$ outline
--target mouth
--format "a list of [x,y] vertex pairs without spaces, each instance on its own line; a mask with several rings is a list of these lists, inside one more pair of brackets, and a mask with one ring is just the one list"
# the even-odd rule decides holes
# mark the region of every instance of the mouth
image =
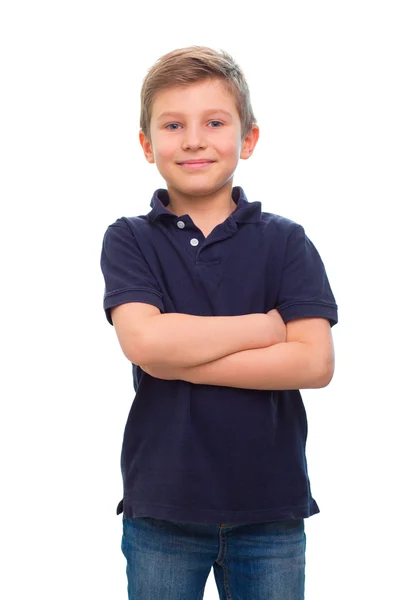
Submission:
[[204,160],[187,160],[189,161],[185,161],[178,163],[180,166],[191,169],[196,169],[203,168],[214,163],[216,161]]

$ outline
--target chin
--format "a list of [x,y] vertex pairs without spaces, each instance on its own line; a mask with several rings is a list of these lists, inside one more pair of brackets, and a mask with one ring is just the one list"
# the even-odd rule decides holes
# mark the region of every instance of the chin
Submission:
[[209,194],[215,192],[228,185],[232,184],[233,172],[231,175],[221,181],[201,181],[199,177],[197,181],[187,182],[186,185],[181,181],[177,182],[165,179],[167,184],[168,188],[174,189],[178,192],[183,194],[194,195],[204,195]]

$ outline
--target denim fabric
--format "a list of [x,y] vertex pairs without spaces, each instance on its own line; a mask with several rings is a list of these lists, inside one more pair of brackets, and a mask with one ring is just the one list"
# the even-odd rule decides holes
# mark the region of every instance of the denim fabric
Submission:
[[239,525],[192,523],[162,520],[149,517],[123,518],[122,551],[127,560],[128,600],[203,600],[206,582],[212,566],[220,600],[304,600],[306,535],[304,529],[304,519],[296,519]]

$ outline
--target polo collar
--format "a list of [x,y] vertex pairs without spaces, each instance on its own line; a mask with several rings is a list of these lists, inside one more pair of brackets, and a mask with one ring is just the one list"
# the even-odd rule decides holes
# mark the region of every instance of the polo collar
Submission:
[[[237,206],[237,208],[230,216],[237,222],[255,223],[261,221],[261,202],[257,201],[249,202],[243,190],[239,185],[232,188],[232,198]],[[160,188],[155,191],[150,202],[152,209],[147,215],[152,223],[159,218],[176,218],[178,217],[166,208],[169,202],[169,197],[167,189]]]

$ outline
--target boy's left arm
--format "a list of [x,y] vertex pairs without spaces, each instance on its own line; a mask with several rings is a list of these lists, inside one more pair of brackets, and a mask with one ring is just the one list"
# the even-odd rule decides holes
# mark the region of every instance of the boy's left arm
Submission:
[[192,367],[171,370],[161,367],[141,368],[152,376],[163,379],[179,379],[197,384],[216,385],[239,388],[263,390],[281,390],[319,388],[327,386],[333,377],[334,369],[334,350],[330,322],[323,318],[298,318],[286,323],[287,341],[264,348],[238,352],[208,363]]

